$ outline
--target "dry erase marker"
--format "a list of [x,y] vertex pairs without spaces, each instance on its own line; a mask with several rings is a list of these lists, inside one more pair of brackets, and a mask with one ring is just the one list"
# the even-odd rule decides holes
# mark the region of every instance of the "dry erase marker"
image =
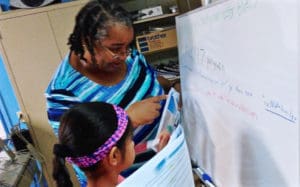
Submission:
[[216,187],[216,184],[215,186],[210,176],[206,173],[199,167],[195,167],[197,168],[194,168],[194,170],[198,176],[199,176],[202,181],[206,186],[207,187]]

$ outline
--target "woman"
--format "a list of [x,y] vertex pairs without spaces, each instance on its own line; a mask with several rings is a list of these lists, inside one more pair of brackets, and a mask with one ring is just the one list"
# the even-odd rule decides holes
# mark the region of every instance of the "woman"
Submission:
[[[147,63],[143,55],[131,47],[134,35],[130,14],[117,4],[109,0],[90,1],[81,9],[76,17],[74,29],[69,38],[70,52],[65,58],[59,66],[50,83],[46,91],[48,119],[56,135],[59,127],[59,121],[60,117],[64,112],[75,104],[84,102],[101,101],[113,104],[125,108],[132,122],[134,129],[134,135],[133,139],[136,144],[151,139],[155,134],[158,124],[161,106],[161,100],[165,99],[164,91],[154,71]],[[165,89],[170,89],[171,83],[165,79],[159,78]]]

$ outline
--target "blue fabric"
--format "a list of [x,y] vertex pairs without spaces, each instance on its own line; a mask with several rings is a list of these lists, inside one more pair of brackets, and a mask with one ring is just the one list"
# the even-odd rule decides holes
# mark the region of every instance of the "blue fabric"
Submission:
[[[132,54],[126,59],[127,69],[127,73],[125,79],[113,86],[106,86],[100,85],[90,80],[75,70],[69,63],[69,56],[68,54],[59,66],[46,90],[45,94],[47,101],[47,111],[49,122],[53,129],[55,134],[58,135],[59,121],[60,116],[68,109],[76,103],[96,101],[101,101],[117,105],[126,109],[133,103],[144,99],[150,97],[164,94],[163,88],[160,85],[156,78],[156,73],[146,61],[143,55],[138,52],[135,49]],[[152,124],[146,125],[136,128],[134,132],[134,140],[136,144],[148,140],[153,137],[157,130],[159,118]],[[79,169],[75,169],[80,181],[83,176]]]
[[7,73],[2,57],[0,55],[0,120],[4,128],[5,132],[7,136],[4,138],[9,138],[9,134],[11,133],[11,129],[14,125],[18,123],[18,118],[16,114],[16,112],[20,111],[20,108],[16,97],[12,86]]
[[81,171],[79,167],[73,164],[74,165],[72,165],[75,171],[76,176],[79,182],[81,187],[86,187],[87,185],[87,179],[83,171],[82,170]]

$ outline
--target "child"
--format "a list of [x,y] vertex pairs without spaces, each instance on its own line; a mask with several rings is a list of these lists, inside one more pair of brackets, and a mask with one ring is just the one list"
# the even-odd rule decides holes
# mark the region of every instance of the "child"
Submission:
[[117,106],[101,102],[93,102],[89,103],[83,103],[75,106],[67,111],[62,117],[58,135],[59,143],[54,145],[54,152],[55,156],[53,162],[54,169],[53,172],[53,176],[57,183],[57,187],[68,187],[73,185],[65,165],[65,160],[68,162],[76,165],[82,169],[87,177],[87,184],[89,187],[96,186],[116,186],[118,183],[119,173],[123,170],[128,168],[133,162],[135,157],[134,144],[132,140],[132,127],[129,118],[124,110]]
[[[54,152],[55,156],[53,160],[53,177],[56,181],[58,187],[66,187],[73,186],[69,175],[65,165],[65,160],[70,163],[78,166],[84,173],[87,178],[87,187],[106,186],[104,187],[116,186],[121,180],[120,172],[128,168],[133,164],[135,157],[134,143],[132,140],[133,135],[132,133],[133,129],[129,118],[123,109],[114,105],[102,102],[91,102],[89,103],[83,103],[76,105],[63,114],[60,121],[60,125],[58,135],[59,143],[54,145]],[[161,133],[158,150],[162,149],[167,143],[169,139],[169,133]]]

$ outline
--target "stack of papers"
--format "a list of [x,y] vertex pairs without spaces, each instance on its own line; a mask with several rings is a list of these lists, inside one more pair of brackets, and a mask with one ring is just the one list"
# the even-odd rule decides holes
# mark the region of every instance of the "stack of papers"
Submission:
[[118,185],[118,187],[130,187],[134,186],[145,187],[153,187],[157,186],[162,187],[191,187],[195,186],[194,181],[191,162],[187,145],[185,138],[183,129],[179,122],[180,114],[178,110],[179,93],[175,89],[171,89],[168,96],[162,115],[157,135],[164,129],[168,129],[171,134],[170,140],[167,145],[150,160],[135,172]]
[[195,186],[194,181],[191,164],[190,158],[186,142],[184,135],[183,129],[180,124],[173,132],[170,139],[168,144],[150,160],[139,169],[117,186],[120,187],[130,187],[134,186],[145,187],[153,187],[157,186],[162,187],[191,187]]

